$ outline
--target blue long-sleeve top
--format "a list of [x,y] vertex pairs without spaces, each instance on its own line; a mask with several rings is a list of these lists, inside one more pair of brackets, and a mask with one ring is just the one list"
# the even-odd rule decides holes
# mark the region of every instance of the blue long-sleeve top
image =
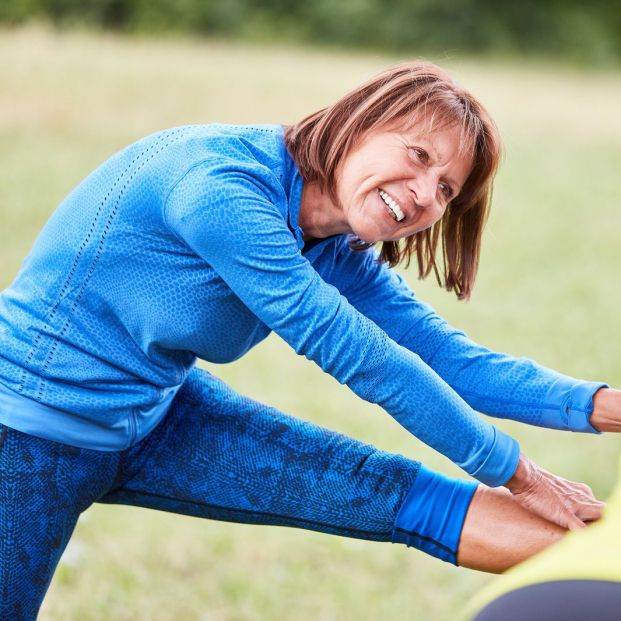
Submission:
[[101,450],[120,450],[140,440],[160,421],[197,358],[220,364],[237,359],[272,331],[366,401],[376,402],[412,433],[489,486],[503,484],[514,474],[519,454],[518,443],[476,414],[474,410],[553,428],[594,431],[589,422],[594,391],[607,384],[574,380],[524,359],[493,352],[471,342],[417,298],[397,273],[376,261],[373,251],[351,251],[345,236],[333,236],[306,248],[298,221],[302,187],[300,175],[284,144],[282,127],[209,125],[174,128],[146,137],[110,158],[71,192],[47,222],[13,284],[0,295],[0,422],[22,431],[61,442]]

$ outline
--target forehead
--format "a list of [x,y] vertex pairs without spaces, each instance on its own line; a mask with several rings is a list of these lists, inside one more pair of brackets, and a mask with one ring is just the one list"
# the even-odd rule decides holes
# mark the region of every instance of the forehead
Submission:
[[396,120],[390,124],[390,129],[401,133],[408,137],[428,140],[432,142],[441,142],[456,155],[473,158],[476,138],[467,128],[466,124],[461,120],[445,114],[434,114],[420,113]]

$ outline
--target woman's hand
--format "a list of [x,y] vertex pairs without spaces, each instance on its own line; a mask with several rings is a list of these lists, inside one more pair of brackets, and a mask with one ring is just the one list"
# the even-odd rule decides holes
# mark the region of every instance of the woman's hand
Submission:
[[540,468],[521,453],[519,463],[514,475],[505,485],[511,492],[515,500],[521,505],[536,514],[562,527],[574,530],[585,527],[585,522],[593,521],[600,518],[604,504],[595,498],[592,491],[588,485],[567,480],[557,476]]
[[597,391],[593,397],[593,411],[590,418],[590,423],[596,429],[603,432],[608,431],[621,432],[621,391],[607,388],[602,388]]

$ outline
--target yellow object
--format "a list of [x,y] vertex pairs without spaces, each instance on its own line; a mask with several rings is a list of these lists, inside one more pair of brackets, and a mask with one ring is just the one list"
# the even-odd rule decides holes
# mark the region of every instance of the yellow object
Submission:
[[621,582],[621,463],[620,474],[616,487],[608,501],[602,517],[599,521],[585,529],[571,532],[558,543],[513,568],[485,587],[470,601],[465,610],[463,620],[470,620],[488,604],[501,596],[526,586],[554,581],[583,579]]

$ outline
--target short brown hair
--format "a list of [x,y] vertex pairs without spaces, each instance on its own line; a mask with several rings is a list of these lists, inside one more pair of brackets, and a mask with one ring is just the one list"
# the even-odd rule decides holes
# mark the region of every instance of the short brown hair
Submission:
[[[379,260],[393,266],[404,260],[409,265],[412,255],[416,254],[420,278],[424,278],[433,270],[440,286],[455,292],[459,300],[470,297],[478,269],[482,232],[489,213],[493,180],[500,160],[501,144],[496,125],[480,102],[468,92],[457,85],[447,73],[432,63],[415,61],[400,64],[386,70],[350,92],[334,104],[311,115],[300,122],[285,128],[285,142],[288,150],[297,164],[304,182],[316,182],[336,202],[336,177],[339,163],[368,132],[405,120],[415,122],[424,116],[435,126],[460,126],[462,146],[471,152],[473,167],[459,195],[451,200],[442,218],[431,227],[398,242],[383,242]],[[440,236],[442,240],[443,283],[436,262],[436,250]],[[365,249],[370,245],[353,238],[350,244],[353,249]]]

